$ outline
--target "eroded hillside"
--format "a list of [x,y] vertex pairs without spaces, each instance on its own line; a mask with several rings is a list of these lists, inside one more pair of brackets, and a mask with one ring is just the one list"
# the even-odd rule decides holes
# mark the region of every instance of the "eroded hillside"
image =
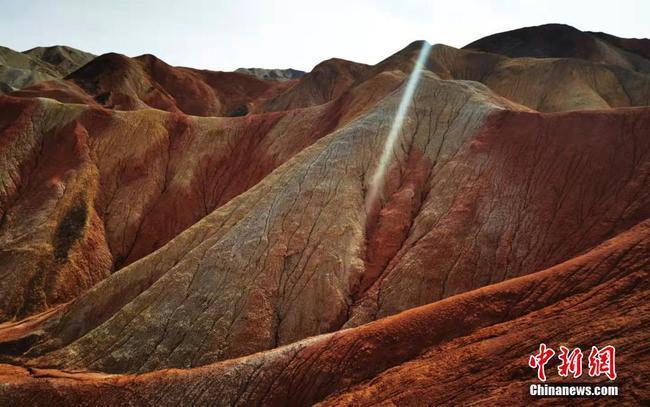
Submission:
[[[98,57],[61,79],[35,84],[0,98],[0,337],[0,400],[20,404],[51,404],[226,405],[398,405],[530,402],[526,388],[535,378],[524,362],[539,343],[617,346],[623,402],[638,403],[648,399],[648,296],[650,192],[650,78],[643,40],[630,41],[553,25],[496,34],[459,49],[441,45],[432,46],[392,147],[387,141],[424,42],[415,42],[374,66],[330,58],[297,80],[267,81],[248,75],[172,67],[150,55],[133,58],[111,53]],[[376,186],[378,170],[386,174]]]

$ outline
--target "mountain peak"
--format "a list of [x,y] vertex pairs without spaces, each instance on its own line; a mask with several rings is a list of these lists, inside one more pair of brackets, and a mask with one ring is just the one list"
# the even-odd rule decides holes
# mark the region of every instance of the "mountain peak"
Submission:
[[49,64],[62,76],[66,76],[75,70],[89,62],[96,56],[94,55],[68,46],[60,45],[53,45],[55,46],[41,47],[36,47],[23,52],[25,54],[33,58],[36,58]]
[[258,78],[263,80],[282,81],[286,81],[300,78],[305,75],[304,71],[294,69],[290,68],[282,69],[251,68],[239,68],[233,72],[235,72],[254,76]]
[[584,32],[565,24],[547,24],[538,26],[527,27],[490,35],[466,45],[464,49],[481,51],[504,55],[513,58],[522,57],[545,58],[576,58],[609,65],[613,65],[646,73],[650,72],[650,61],[644,58],[650,54],[650,45],[647,41],[622,39],[614,36]]

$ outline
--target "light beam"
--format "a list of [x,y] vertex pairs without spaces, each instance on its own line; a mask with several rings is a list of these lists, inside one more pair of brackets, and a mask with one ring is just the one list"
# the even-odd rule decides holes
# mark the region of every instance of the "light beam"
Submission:
[[365,203],[366,213],[370,212],[375,201],[379,196],[384,186],[386,173],[391,163],[392,152],[396,144],[405,118],[412,101],[415,91],[423,70],[426,61],[430,51],[431,45],[425,41],[421,49],[417,60],[411,73],[390,129],[388,136],[385,141],[384,147],[376,169],[371,179],[369,189]]

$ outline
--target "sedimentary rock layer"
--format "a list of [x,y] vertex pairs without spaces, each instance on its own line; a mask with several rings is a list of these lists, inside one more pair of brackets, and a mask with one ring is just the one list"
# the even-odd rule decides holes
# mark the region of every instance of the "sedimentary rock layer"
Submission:
[[[648,308],[649,224],[644,222],[581,256],[547,270],[456,296],[360,327],[312,338],[270,351],[190,370],[167,370],[136,376],[80,374],[44,369],[24,369],[7,365],[0,366],[5,384],[0,392],[0,399],[26,405],[30,403],[56,405],[80,403],[120,405],[126,400],[138,405],[176,405],[183,402],[198,405],[307,405],[320,402],[324,405],[418,404],[423,400],[437,405],[527,403],[540,400],[527,396],[528,384],[534,383],[523,358],[542,341],[552,345],[587,343],[596,345],[615,344],[619,350],[617,362],[627,367],[620,370],[618,384],[625,390],[616,401],[637,404],[648,398],[647,380],[650,368],[645,344],[648,340]],[[563,399],[562,404],[584,405],[585,399]],[[551,398],[541,402],[554,405],[560,400]],[[555,368],[550,366],[547,374],[553,380]]]
[[[436,44],[422,61],[423,72],[412,95],[406,82],[425,43],[415,42],[373,66],[332,58],[302,77],[284,82],[262,80],[250,75],[172,67],[150,55],[132,58],[113,53],[96,57],[63,79],[55,77],[0,97],[0,362],[0,404],[175,405],[412,405],[531,404],[527,386],[535,381],[527,359],[541,341],[552,346],[617,346],[619,401],[636,405],[648,400],[649,355],[650,183],[650,93],[646,40],[630,40],[553,25],[497,34],[459,49]],[[57,48],[31,52],[33,59],[66,54]],[[552,380],[560,380],[552,363],[546,371]],[[548,405],[567,400],[543,399]]]

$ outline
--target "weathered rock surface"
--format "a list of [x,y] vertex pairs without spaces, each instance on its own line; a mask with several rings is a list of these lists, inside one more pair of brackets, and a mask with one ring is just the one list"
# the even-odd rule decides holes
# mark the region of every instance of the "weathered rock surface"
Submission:
[[5,47],[0,47],[0,94],[6,93],[45,81],[61,78],[82,66],[94,58],[94,55],[67,46],[53,46],[51,47],[38,47],[21,53]]
[[[61,81],[45,82],[0,98],[0,319],[0,400],[15,404],[260,405],[400,405],[529,404],[528,387],[535,374],[525,363],[538,344],[582,346],[615,344],[623,402],[638,404],[649,398],[648,272],[650,268],[650,91],[642,40],[626,41],[554,26],[500,34],[475,42],[493,53],[434,45],[387,162],[380,160],[422,42],[416,42],[374,66],[336,59],[325,61],[299,80],[269,83],[247,75],[171,67],[152,56],[129,58],[115,54],[99,56]],[[602,43],[627,63],[601,59],[590,46]],[[565,41],[549,45],[543,41],[549,32]],[[382,164],[386,175],[378,185],[375,175]]]
[[[567,58],[531,58],[527,57],[511,58],[506,56],[469,49],[459,49],[439,44],[433,46],[425,67],[441,79],[452,80],[468,80],[481,82],[498,94],[529,108],[544,112],[597,109],[617,107],[646,106],[650,104],[650,71],[638,71],[628,64],[623,67],[585,59]],[[337,59],[327,60],[317,66],[294,86],[276,96],[264,101],[256,107],[255,111],[276,111],[317,105],[338,97],[348,88],[364,82],[383,72],[410,72],[422,46],[422,42],[415,42],[373,67]],[[645,63],[650,63],[647,59],[634,54],[635,58]]]
[[5,47],[0,47],[0,95],[41,81],[55,79],[57,74],[53,67],[49,66],[24,54]]
[[96,57],[95,55],[74,48],[57,45],[59,46],[39,47],[31,48],[23,53],[44,62],[45,62],[54,67],[55,70],[63,77],[73,72],[86,64]]
[[[387,131],[377,125],[399,98],[398,92],[355,121],[308,148],[250,190],[204,218],[161,249],[106,280],[74,303],[53,331],[52,341],[35,353],[65,346],[37,363],[70,368],[86,368],[110,372],[145,371],[168,367],[190,367],[252,353],[346,326],[355,326],[452,295],[552,266],[573,257],[648,217],[648,109],[551,115],[505,110],[506,105],[471,83],[440,81],[427,76],[421,85],[392,171],[376,213],[363,213],[364,193]],[[425,101],[445,101],[432,106]],[[602,145],[619,146],[603,150]]]
[[612,65],[647,73],[650,72],[650,63],[647,58],[648,40],[623,39],[601,33],[582,32],[570,26],[561,24],[550,24],[546,25],[524,28],[496,34],[483,38],[465,46],[464,48],[505,55],[511,57],[558,58],[577,58],[607,65]]
[[[110,273],[156,250],[186,228],[258,182],[278,166],[321,137],[352,119],[365,108],[394,89],[403,78],[398,76],[386,82],[379,78],[377,87],[362,87],[363,92],[350,91],[340,100],[307,109],[234,118],[202,118],[151,110],[128,112],[107,111],[95,106],[66,105],[46,100],[7,98],[1,99],[4,149],[5,183],[0,195],[0,239],[4,261],[0,266],[6,277],[3,281],[7,295],[0,301],[2,319],[20,317],[71,299]],[[66,207],[82,200],[88,214],[83,216],[63,249],[57,252],[58,232],[65,226]],[[63,277],[61,269],[73,265],[75,273],[96,275],[78,282],[77,278]],[[81,263],[67,253],[77,249],[93,259]],[[86,249],[82,242],[92,235],[98,251]],[[59,284],[39,282],[43,274]],[[79,171],[83,172],[84,183],[76,183]]]
[[119,110],[132,110],[148,108],[154,108],[171,112],[179,112],[199,116],[237,116],[246,114],[252,101],[270,92],[275,85],[271,82],[264,82],[251,76],[237,73],[215,72],[172,67],[151,55],[145,55],[135,58],[131,58],[118,54],[111,53],[100,56],[66,78],[81,87],[99,103],[107,107]]
[[[459,295],[360,327],[312,338],[270,351],[189,370],[165,370],[137,376],[126,375],[104,376],[44,369],[25,369],[8,365],[0,365],[4,385],[0,391],[0,398],[20,405],[37,404],[59,405],[80,404],[122,405],[127,400],[134,405],[176,405],[183,402],[198,405],[307,405],[322,401],[322,405],[367,405],[378,404],[419,405],[424,401],[437,405],[493,404],[556,404],[585,405],[585,399],[534,399],[528,396],[528,384],[535,382],[525,364],[527,355],[542,341],[552,346],[579,344],[615,345],[620,366],[618,382],[625,390],[616,401],[625,404],[640,404],[650,396],[647,381],[650,365],[645,344],[649,341],[648,274],[650,243],[650,225],[646,221],[581,256],[546,270]],[[550,381],[556,377],[555,366],[549,366],[547,373]]]

